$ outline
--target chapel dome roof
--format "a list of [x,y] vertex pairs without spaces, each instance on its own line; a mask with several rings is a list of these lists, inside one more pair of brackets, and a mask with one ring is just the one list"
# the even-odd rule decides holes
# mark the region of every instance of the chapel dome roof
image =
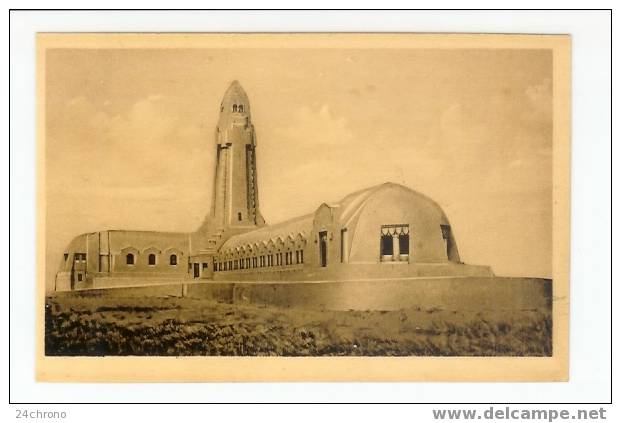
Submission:
[[357,191],[346,196],[335,204],[339,206],[339,218],[341,222],[348,222],[355,218],[364,208],[370,198],[388,192],[392,192],[399,193],[413,200],[414,205],[418,204],[421,207],[425,206],[425,208],[436,210],[440,215],[444,215],[444,213],[439,205],[429,197],[421,193],[403,185],[391,182],[387,182]]

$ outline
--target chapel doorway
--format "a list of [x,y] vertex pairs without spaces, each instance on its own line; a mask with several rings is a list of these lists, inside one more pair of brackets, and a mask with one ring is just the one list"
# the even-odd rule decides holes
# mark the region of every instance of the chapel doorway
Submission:
[[199,263],[193,263],[193,277],[195,278],[199,278],[200,274]]
[[319,238],[320,260],[320,266],[323,267],[327,267],[327,232],[325,231],[321,231],[323,232],[319,232]]

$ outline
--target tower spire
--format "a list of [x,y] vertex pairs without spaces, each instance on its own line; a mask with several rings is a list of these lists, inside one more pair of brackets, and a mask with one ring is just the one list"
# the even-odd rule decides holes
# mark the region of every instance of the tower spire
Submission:
[[251,228],[257,226],[263,226],[265,222],[259,211],[256,163],[256,140],[254,128],[251,121],[249,100],[246,93],[238,81],[233,81],[225,93],[220,106],[220,114],[215,136],[216,146],[216,166],[212,217],[216,228],[225,230],[233,228]]

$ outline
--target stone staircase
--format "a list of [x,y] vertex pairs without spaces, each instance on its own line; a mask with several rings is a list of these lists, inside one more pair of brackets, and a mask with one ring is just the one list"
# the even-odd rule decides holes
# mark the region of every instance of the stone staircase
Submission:
[[208,254],[215,255],[217,252],[219,247],[222,243],[222,239],[224,234],[224,229],[218,229],[210,235],[207,241],[207,247],[200,249],[200,254]]

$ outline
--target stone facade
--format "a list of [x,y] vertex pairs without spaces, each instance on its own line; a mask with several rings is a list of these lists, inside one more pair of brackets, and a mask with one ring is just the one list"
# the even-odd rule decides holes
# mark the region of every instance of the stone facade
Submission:
[[260,211],[256,159],[256,136],[252,122],[248,97],[237,80],[228,89],[222,101],[215,136],[216,168],[214,174],[214,191],[211,209],[200,228],[192,233],[177,233],[111,230],[83,234],[75,238],[66,249],[56,280],[56,291],[127,286],[156,285],[175,281],[181,283],[192,281],[340,281],[368,279],[450,277],[493,277],[490,267],[466,265],[461,262],[451,226],[442,209],[428,197],[401,185],[388,183],[355,192],[335,203],[323,203],[313,213],[268,227]]

